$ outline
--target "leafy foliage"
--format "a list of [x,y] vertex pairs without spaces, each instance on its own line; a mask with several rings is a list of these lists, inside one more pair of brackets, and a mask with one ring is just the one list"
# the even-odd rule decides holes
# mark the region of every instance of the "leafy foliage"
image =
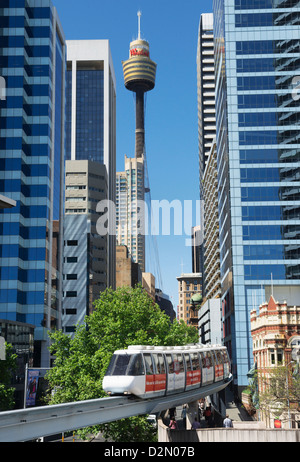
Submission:
[[14,388],[10,386],[11,384],[11,379],[13,371],[17,369],[17,355],[12,353],[12,345],[7,343],[6,344],[6,360],[0,360],[0,411],[6,411],[12,409],[14,406]]
[[[55,392],[49,395],[49,402],[52,404],[105,397],[102,387],[102,381],[114,350],[126,348],[130,345],[180,345],[198,342],[197,330],[175,320],[173,324],[141,287],[134,288],[124,287],[115,290],[107,289],[95,303],[95,311],[85,319],[85,325],[77,326],[75,334],[73,339],[59,331],[50,334],[52,342],[51,351],[56,357],[54,366],[47,375],[51,390]],[[101,427],[106,438],[112,437],[114,441],[146,441],[153,436],[153,431],[150,425],[141,416],[112,423]],[[100,430],[93,428],[93,432]]]
[[291,404],[300,402],[300,382],[299,365],[297,365],[292,373],[292,368],[285,366],[280,366],[274,367],[268,377],[260,376],[260,388],[265,390],[259,394],[260,409],[273,414],[277,418],[284,414],[286,414]]

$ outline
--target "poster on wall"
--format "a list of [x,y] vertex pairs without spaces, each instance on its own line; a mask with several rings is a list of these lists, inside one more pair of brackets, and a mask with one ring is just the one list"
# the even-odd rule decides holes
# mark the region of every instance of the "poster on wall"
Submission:
[[29,406],[35,406],[36,400],[36,396],[38,384],[40,370],[30,370],[29,368],[28,372],[27,379],[26,401],[26,407]]

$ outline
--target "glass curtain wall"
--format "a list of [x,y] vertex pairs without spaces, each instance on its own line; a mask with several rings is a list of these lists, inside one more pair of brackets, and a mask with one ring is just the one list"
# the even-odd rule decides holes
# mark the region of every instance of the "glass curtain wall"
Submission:
[[300,116],[299,102],[295,90],[296,80],[300,73],[300,5],[299,1],[263,0],[214,0],[214,13],[216,60],[217,137],[222,290],[225,341],[230,347],[235,367],[235,375],[239,385],[247,385],[247,373],[252,364],[252,349],[250,331],[250,310],[264,301],[272,288],[279,298],[285,296],[288,286],[292,299],[296,297],[300,279],[300,237],[299,233],[300,217],[300,166],[299,162],[300,136],[299,126]]

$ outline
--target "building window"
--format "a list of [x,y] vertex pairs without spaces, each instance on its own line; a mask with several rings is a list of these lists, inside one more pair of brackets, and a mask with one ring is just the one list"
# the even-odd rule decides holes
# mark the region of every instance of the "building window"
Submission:
[[77,280],[77,274],[67,274],[67,280]]
[[76,315],[77,313],[77,309],[75,308],[69,308],[67,309],[66,310],[66,315]]
[[75,263],[79,260],[78,259],[77,257],[67,257],[66,261],[68,262],[66,263]]
[[77,297],[77,291],[66,291],[66,297]]
[[77,246],[78,244],[78,240],[67,240],[67,246]]

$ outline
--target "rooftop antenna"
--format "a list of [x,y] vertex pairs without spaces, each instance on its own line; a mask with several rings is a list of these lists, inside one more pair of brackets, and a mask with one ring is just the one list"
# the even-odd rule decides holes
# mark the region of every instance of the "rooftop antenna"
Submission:
[[141,30],[140,25],[141,19],[140,19],[142,14],[141,11],[139,11],[137,12],[138,20],[138,38],[140,41],[141,37]]

